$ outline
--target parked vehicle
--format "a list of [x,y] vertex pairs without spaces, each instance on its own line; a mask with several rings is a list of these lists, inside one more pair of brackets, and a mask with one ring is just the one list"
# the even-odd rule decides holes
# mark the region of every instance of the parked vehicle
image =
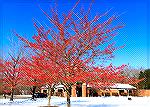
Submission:
[[35,93],[35,98],[46,98],[47,96],[47,94],[45,93]]

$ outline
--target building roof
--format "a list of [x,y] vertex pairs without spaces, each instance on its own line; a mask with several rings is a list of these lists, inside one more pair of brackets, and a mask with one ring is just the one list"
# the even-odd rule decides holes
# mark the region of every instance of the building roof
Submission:
[[112,86],[110,86],[111,88],[120,89],[135,89],[137,88],[129,84],[124,84],[118,83]]
[[[135,89],[137,88],[129,84],[125,84],[117,83],[111,86],[110,87],[110,88],[115,89]],[[64,88],[64,85],[60,84],[61,85],[56,85],[55,88]],[[47,89],[48,87],[47,86],[43,86],[43,87],[40,88],[42,89]],[[91,87],[88,83],[87,87]]]
[[64,85],[60,85],[62,84],[55,86],[55,88],[64,88]]

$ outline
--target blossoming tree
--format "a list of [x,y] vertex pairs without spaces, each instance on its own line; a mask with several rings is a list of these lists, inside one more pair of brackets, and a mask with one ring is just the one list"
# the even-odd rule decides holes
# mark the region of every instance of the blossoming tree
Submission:
[[16,56],[14,56],[10,55],[10,59],[8,60],[1,60],[2,64],[1,62],[2,69],[0,70],[3,76],[2,80],[3,84],[3,87],[6,87],[10,89],[11,97],[10,96],[10,101],[13,101],[13,98],[15,87],[16,89],[19,84],[22,84],[22,79],[24,76],[25,75],[21,72],[22,62],[22,57],[23,59],[21,52]]
[[[23,37],[16,33],[16,36],[26,44],[28,48],[33,49],[36,55],[40,55],[46,63],[51,62],[55,67],[55,72],[57,80],[64,85],[67,93],[67,101],[68,105],[70,104],[71,86],[78,82],[93,82],[93,80],[101,83],[105,81],[107,76],[107,81],[113,81],[113,78],[119,80],[120,77],[118,72],[116,72],[109,67],[109,71],[107,67],[104,68],[108,70],[103,69],[104,73],[101,75],[102,69],[97,70],[95,66],[96,66],[97,62],[103,62],[114,58],[114,51],[124,47],[119,45],[119,47],[115,46],[115,42],[112,42],[114,37],[117,35],[118,30],[124,27],[124,25],[114,24],[114,22],[119,18],[116,15],[108,16],[109,11],[105,12],[105,13],[100,15],[96,15],[91,18],[90,16],[91,4],[87,12],[83,10],[75,14],[74,9],[78,6],[79,0],[73,7],[70,11],[62,16],[60,14],[56,8],[52,8],[50,16],[48,13],[41,9],[49,21],[51,25],[49,27],[45,27],[35,21],[33,26],[36,28],[37,34],[32,36],[35,42],[29,40]],[[43,70],[47,69],[47,66],[43,66]],[[106,20],[100,21],[103,17]],[[124,65],[120,68],[123,69]],[[98,78],[95,79],[96,75]]]

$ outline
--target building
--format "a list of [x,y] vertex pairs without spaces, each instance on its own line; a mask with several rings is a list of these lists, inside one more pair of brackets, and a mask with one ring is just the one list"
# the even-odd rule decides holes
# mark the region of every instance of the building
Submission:
[[[132,96],[136,95],[136,87],[132,86],[133,85],[125,84],[117,83],[113,85],[108,88],[101,90],[103,89],[97,89],[90,87],[92,86],[87,85],[84,83],[82,84],[80,84],[72,86],[71,95],[73,97],[91,97],[106,96],[128,96],[132,95]],[[65,89],[63,85],[56,85],[53,90],[52,93],[52,95],[57,96],[66,97],[66,94]],[[41,93],[47,93],[48,91],[48,90],[46,86],[42,86],[44,87],[41,87]]]

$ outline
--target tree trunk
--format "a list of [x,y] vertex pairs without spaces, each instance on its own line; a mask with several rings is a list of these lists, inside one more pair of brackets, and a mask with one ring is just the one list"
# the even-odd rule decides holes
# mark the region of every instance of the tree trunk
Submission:
[[48,86],[48,106],[50,106],[51,94],[51,86]]
[[70,104],[70,95],[67,94],[67,107],[71,107]]
[[13,101],[14,89],[15,88],[11,88],[11,92],[10,101]]
[[32,93],[32,98],[34,101],[35,98],[36,86],[33,86]]
[[71,103],[70,99],[71,95],[71,88],[70,87],[66,90],[67,92],[67,107],[71,107],[70,103]]

